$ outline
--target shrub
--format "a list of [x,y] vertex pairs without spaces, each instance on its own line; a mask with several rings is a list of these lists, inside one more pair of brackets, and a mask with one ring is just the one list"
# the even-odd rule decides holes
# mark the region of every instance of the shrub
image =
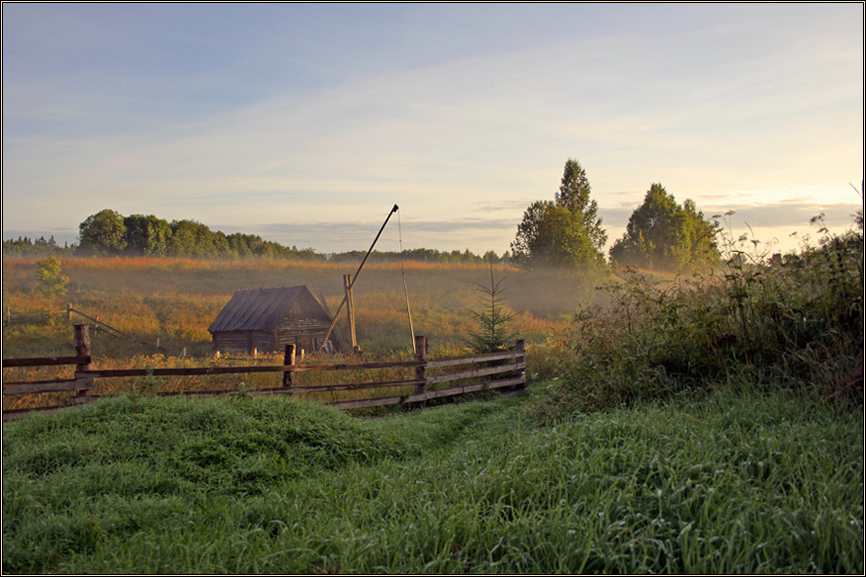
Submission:
[[555,366],[560,379],[548,388],[546,413],[559,414],[631,404],[639,401],[699,393],[721,382],[744,386],[781,385],[791,389],[812,391],[830,401],[863,400],[863,227],[842,236],[825,236],[820,245],[783,258],[740,249],[743,244],[759,245],[743,237],[729,247],[727,264],[707,274],[663,280],[629,270],[601,289],[611,296],[611,306],[607,310],[589,309],[576,314],[570,327],[547,349],[555,360],[544,365]]
[[36,267],[36,278],[39,284],[38,291],[45,297],[50,300],[54,300],[63,297],[66,292],[66,288],[69,278],[61,273],[61,261],[52,256],[44,260],[38,261]]

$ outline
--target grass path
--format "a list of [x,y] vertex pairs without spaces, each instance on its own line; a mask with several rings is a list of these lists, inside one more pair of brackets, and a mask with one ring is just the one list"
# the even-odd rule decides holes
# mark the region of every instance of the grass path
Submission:
[[781,395],[742,398],[719,392],[708,400],[597,413],[549,426],[537,426],[526,409],[532,398],[458,404],[380,419],[362,420],[311,403],[240,396],[230,400],[120,398],[63,414],[28,419],[3,425],[3,572],[140,573],[574,573],[585,572],[666,573],[863,573],[863,414],[838,413]]

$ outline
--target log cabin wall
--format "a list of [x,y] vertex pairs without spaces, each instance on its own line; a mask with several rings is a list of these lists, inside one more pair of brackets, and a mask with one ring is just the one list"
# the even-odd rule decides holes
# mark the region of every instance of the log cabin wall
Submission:
[[[257,352],[282,352],[287,344],[294,344],[299,351],[314,352],[321,347],[332,319],[305,286],[285,288],[237,291],[209,329],[213,336],[214,348],[219,351],[252,353]],[[338,349],[330,339],[326,351],[333,352]]]
[[298,351],[315,352],[320,347],[327,332],[329,323],[318,319],[300,315],[288,315],[281,320],[274,334],[273,342],[276,351],[284,350],[286,344],[295,344]]

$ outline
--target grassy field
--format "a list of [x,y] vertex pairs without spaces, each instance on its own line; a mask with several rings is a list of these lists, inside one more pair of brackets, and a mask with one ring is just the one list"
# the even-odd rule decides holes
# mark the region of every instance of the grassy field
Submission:
[[458,404],[380,419],[360,420],[314,403],[240,396],[226,401],[123,397],[54,416],[39,416],[3,426],[3,568],[5,573],[469,573],[863,573],[863,414],[838,412],[779,393],[761,397],[718,392],[703,400],[603,412],[539,427],[527,410],[534,398]]

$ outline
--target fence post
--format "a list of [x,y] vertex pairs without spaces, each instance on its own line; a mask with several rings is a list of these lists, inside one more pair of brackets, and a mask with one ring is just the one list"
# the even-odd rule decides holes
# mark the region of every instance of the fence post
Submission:
[[[283,365],[294,365],[296,359],[295,348],[295,344],[287,344],[285,347],[284,360]],[[285,388],[291,388],[293,385],[293,375],[294,371],[288,370],[283,373],[283,377],[282,386]]]
[[[422,362],[420,366],[416,367],[415,374],[415,379],[423,382],[416,384],[414,395],[425,394],[426,383],[427,349],[427,340],[425,336],[416,336],[414,341],[415,347],[415,354],[416,360]],[[426,407],[426,400],[419,403],[421,407]]]
[[[76,356],[83,357],[91,357],[91,345],[90,341],[89,328],[87,324],[75,324],[74,327]],[[81,375],[80,371],[89,371],[92,367],[92,363],[89,362],[76,364],[75,375],[76,380],[82,379],[88,381],[88,388],[80,391],[76,391],[75,396],[88,396],[93,385],[93,377],[89,375]]]
[[[526,362],[525,349],[525,339],[518,339],[515,346],[515,350],[519,355],[515,358],[515,362],[519,364]],[[520,370],[520,374],[523,378],[523,383],[516,388],[520,389],[526,389],[526,373],[525,369]]]
[[67,322],[71,322],[72,318],[72,307],[71,303],[67,303],[66,308],[66,316]]

